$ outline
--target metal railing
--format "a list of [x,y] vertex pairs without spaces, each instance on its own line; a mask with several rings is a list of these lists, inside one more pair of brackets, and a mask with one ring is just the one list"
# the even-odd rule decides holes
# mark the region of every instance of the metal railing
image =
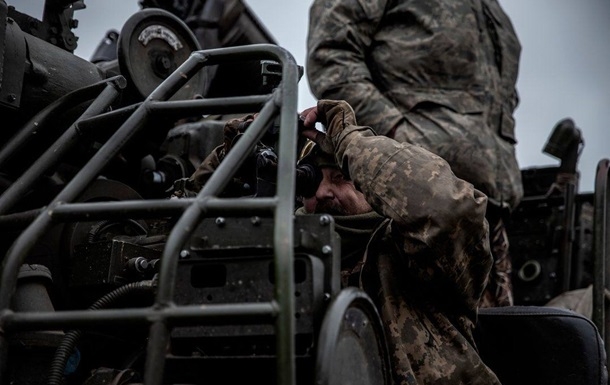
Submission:
[[609,277],[607,270],[609,266],[607,263],[609,257],[607,245],[607,240],[610,239],[610,231],[608,211],[610,196],[609,182],[610,160],[604,158],[598,162],[596,173],[594,193],[594,217],[593,250],[594,265],[593,270],[593,304],[592,319],[606,345],[610,347],[606,330],[605,297],[605,292]]
[[[260,44],[193,52],[190,57],[136,108],[127,108],[130,115],[119,128],[48,205],[37,211],[0,217],[0,222],[9,223],[13,220],[31,222],[17,238],[3,260],[0,295],[0,383],[7,383],[8,334],[18,331],[77,328],[87,330],[103,325],[140,324],[150,326],[145,365],[144,383],[148,385],[162,384],[166,349],[172,325],[185,325],[254,322],[276,324],[277,384],[295,384],[295,363],[293,277],[293,222],[297,136],[297,99],[298,67],[289,52],[275,45]],[[29,313],[14,312],[9,306],[16,289],[18,272],[35,243],[57,222],[113,218],[124,216],[145,218],[170,214],[181,214],[170,233],[162,255],[156,299],[152,307],[115,310],[79,310]],[[85,203],[72,203],[131,139],[157,114],[201,114],[248,110],[261,107],[259,115],[225,158],[196,198],[172,201],[158,200]],[[245,211],[272,216],[280,226],[274,226],[274,267],[276,279],[274,299],[268,302],[253,303],[177,306],[173,301],[174,290],[179,253],[197,226],[205,217],[220,213],[226,216],[243,214]],[[220,64],[237,58],[247,60],[277,60],[282,66],[282,82],[270,95],[178,101],[168,101],[187,81],[205,66]],[[259,140],[279,113],[281,129],[278,148],[278,179],[276,196],[267,198],[217,198],[245,159],[245,155]],[[95,115],[113,98],[115,87],[107,87],[89,109],[54,145],[61,147],[75,140],[76,125],[103,120],[108,114]],[[42,165],[35,163],[25,174],[24,181],[0,197],[2,213],[7,212],[18,199],[22,189],[31,187],[40,170],[31,169]],[[58,156],[46,151],[42,158],[52,163],[58,162]]]

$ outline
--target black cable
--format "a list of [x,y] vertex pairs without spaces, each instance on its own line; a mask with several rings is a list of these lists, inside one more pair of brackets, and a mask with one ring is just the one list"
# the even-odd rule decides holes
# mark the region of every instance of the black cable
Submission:
[[[56,351],[49,371],[48,382],[49,385],[59,385],[63,384],[65,368],[69,358],[72,354],[78,341],[83,334],[82,330],[69,330],[65,335]],[[154,290],[155,286],[154,281],[143,281],[131,283],[116,289],[105,295],[90,306],[89,310],[97,310],[109,307],[119,299],[135,292],[145,292]]]

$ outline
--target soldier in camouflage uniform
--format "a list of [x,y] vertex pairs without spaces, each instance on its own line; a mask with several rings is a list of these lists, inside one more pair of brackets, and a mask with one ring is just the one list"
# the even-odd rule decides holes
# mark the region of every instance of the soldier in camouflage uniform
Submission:
[[457,176],[472,183],[489,197],[488,213],[495,264],[483,306],[512,305],[511,267],[504,221],[521,200],[523,192],[520,170],[516,160],[513,112],[519,102],[515,88],[521,47],[509,19],[496,0],[425,0],[417,1],[395,0],[314,0],[310,13],[307,71],[311,91],[320,99],[344,99],[354,108],[359,123],[374,128],[377,132],[403,142],[417,144],[447,160]]
[[342,272],[344,283],[358,285],[369,294],[380,310],[389,344],[395,384],[499,384],[497,377],[481,360],[476,349],[472,332],[476,321],[478,305],[492,265],[487,222],[485,218],[487,197],[469,183],[456,177],[446,161],[423,148],[377,135],[368,127],[357,126],[354,112],[346,102],[321,100],[315,108],[304,111],[305,127],[313,127],[316,120],[327,126],[326,135],[314,129],[303,132],[307,137],[317,142],[317,152],[312,157],[324,176],[315,193],[315,204],[307,203],[300,211],[333,213],[338,231],[342,238]]
[[[395,384],[499,384],[497,377],[481,360],[477,352],[473,336],[478,306],[493,263],[489,243],[487,222],[485,218],[487,198],[471,184],[455,176],[446,161],[423,148],[375,134],[371,128],[357,125],[353,109],[344,101],[321,100],[316,107],[302,112],[306,128],[301,134],[318,144],[299,162],[317,166],[322,175],[319,185],[309,189],[314,195],[305,199],[304,205],[297,210],[297,214],[318,213],[332,214],[341,240],[342,284],[361,287],[373,299],[382,317],[390,349],[393,376]],[[175,197],[189,196],[199,191],[215,170],[240,134],[241,127],[256,118],[251,115],[229,121],[224,126],[225,140],[202,163],[196,172],[174,192]],[[325,133],[315,130],[315,121],[321,121],[327,128]]]

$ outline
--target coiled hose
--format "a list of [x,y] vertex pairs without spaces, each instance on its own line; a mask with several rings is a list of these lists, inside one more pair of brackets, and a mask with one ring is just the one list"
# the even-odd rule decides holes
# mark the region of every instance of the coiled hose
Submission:
[[[48,380],[48,385],[62,385],[64,378],[64,371],[69,358],[74,350],[76,345],[82,334],[82,330],[70,330],[65,335],[56,351],[49,371]],[[153,291],[156,286],[156,280],[151,280],[136,282],[125,285],[106,294],[89,307],[89,310],[98,310],[110,307],[118,300],[128,295],[135,293]]]

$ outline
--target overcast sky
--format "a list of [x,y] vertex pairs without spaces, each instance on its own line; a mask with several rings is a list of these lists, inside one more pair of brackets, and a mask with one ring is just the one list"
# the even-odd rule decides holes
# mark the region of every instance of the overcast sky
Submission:
[[[610,124],[608,115],[610,100],[610,0],[500,0],[501,4],[512,20],[523,47],[518,85],[521,101],[516,111],[517,155],[521,168],[558,165],[559,161],[541,152],[555,124],[566,116],[572,118],[583,133],[585,145],[579,164],[581,174],[580,193],[593,191],[596,166],[601,158],[610,158]],[[290,51],[299,65],[304,65],[308,10],[312,0],[245,0],[282,47]],[[79,26],[74,32],[80,38],[76,53],[87,60],[108,29],[120,30],[125,20],[139,9],[137,0],[84,0],[87,8],[76,12],[75,18],[79,20]],[[43,0],[8,0],[22,12],[38,12],[38,18],[42,9]],[[302,78],[299,89],[299,110],[315,104],[315,100],[311,95],[306,80]]]

